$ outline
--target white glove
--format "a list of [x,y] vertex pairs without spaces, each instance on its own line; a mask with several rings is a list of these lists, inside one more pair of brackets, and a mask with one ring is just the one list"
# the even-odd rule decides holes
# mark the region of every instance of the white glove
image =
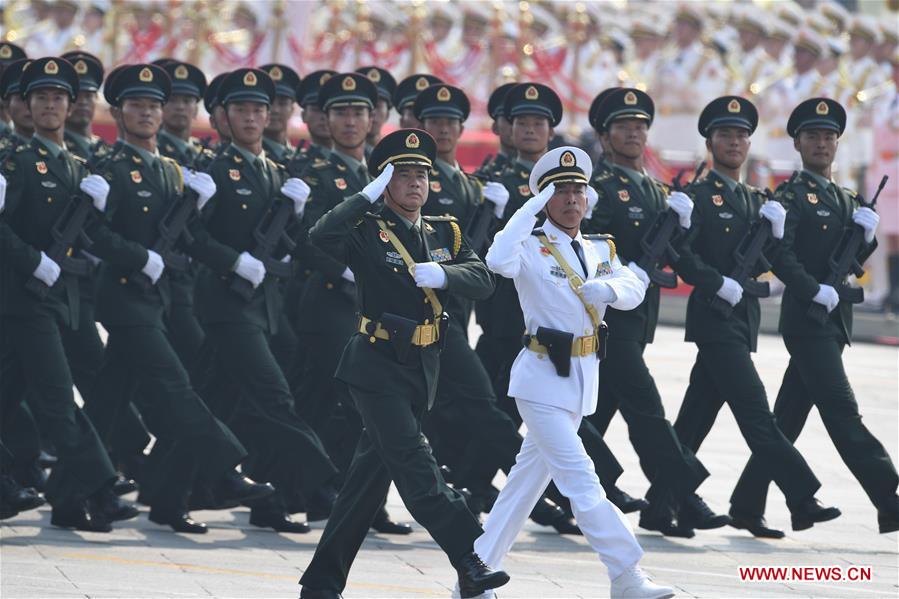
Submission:
[[373,203],[379,199],[384,192],[392,177],[394,170],[393,164],[388,164],[383,170],[380,175],[362,189],[362,193],[368,198],[369,202]]
[[774,201],[768,201],[761,205],[759,212],[759,216],[770,221],[772,229],[772,236],[777,239],[782,239],[784,235],[784,231],[786,211],[781,203]]
[[234,268],[236,274],[251,283],[254,288],[258,287],[263,282],[266,272],[265,267],[263,263],[251,255],[247,252],[242,252],[239,256]]
[[486,199],[494,204],[494,213],[499,220],[503,217],[505,206],[507,205],[509,197],[509,192],[503,185],[497,182],[488,182],[484,187],[483,194]]
[[595,207],[598,200],[598,193],[592,186],[588,185],[586,186],[587,208],[587,216],[591,215]]
[[107,198],[110,188],[108,183],[101,175],[92,174],[82,179],[79,186],[81,190],[87,194],[92,198],[94,207],[101,212],[105,211]]
[[866,243],[870,244],[874,239],[875,234],[879,221],[879,215],[868,207],[862,207],[857,209],[853,212],[852,219],[855,223],[864,228],[865,232],[864,236]]
[[723,282],[716,295],[728,302],[732,306],[736,306],[741,301],[743,294],[743,287],[735,280],[727,276],[723,277]]
[[597,279],[592,279],[587,281],[582,285],[581,290],[588,302],[597,307],[604,304],[610,304],[617,300],[617,295],[614,290],[607,282]]
[[651,282],[651,280],[646,272],[638,265],[632,261],[627,264],[628,269],[632,271],[644,284],[648,288]]
[[839,296],[835,288],[829,285],[819,284],[819,289],[812,301],[825,307],[828,313],[829,313],[835,309],[839,303]]
[[551,183],[539,193],[528,200],[523,207],[531,215],[536,216],[544,208],[555,192],[555,184]]
[[341,275],[342,278],[350,282],[355,283],[355,279],[354,274],[347,266]]
[[6,192],[7,184],[6,178],[0,173],[0,213],[2,213],[5,207],[5,196]]
[[57,280],[60,274],[60,268],[58,264],[50,258],[42,251],[39,264],[32,274],[36,278],[40,280],[49,287],[53,286]]
[[154,251],[148,249],[148,261],[140,271],[150,278],[151,282],[155,285],[164,271],[165,267],[164,261],[160,255]]
[[296,178],[289,178],[280,189],[281,193],[293,201],[295,213],[298,216],[302,214],[310,193],[310,188],[302,179]]
[[201,211],[208,201],[216,192],[217,188],[215,183],[211,176],[206,173],[199,173],[191,171],[182,166],[181,168],[185,184],[198,194],[197,205],[197,210]]
[[668,206],[678,214],[680,226],[685,229],[689,229],[691,225],[691,216],[693,208],[693,202],[688,195],[682,192],[674,191],[668,196],[667,201]]
[[425,287],[433,289],[441,289],[445,287],[447,283],[446,273],[439,264],[432,262],[416,263],[413,270],[413,277],[418,287]]

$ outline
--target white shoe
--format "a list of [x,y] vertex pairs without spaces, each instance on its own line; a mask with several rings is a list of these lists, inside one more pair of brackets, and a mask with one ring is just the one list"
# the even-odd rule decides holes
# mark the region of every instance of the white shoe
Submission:
[[[493,589],[488,589],[483,593],[472,599],[497,599],[497,595]],[[460,599],[461,595],[459,586],[457,581],[454,587],[452,594],[452,599]]]
[[653,584],[639,566],[635,565],[626,570],[611,582],[610,595],[612,599],[665,599],[675,596],[673,588]]

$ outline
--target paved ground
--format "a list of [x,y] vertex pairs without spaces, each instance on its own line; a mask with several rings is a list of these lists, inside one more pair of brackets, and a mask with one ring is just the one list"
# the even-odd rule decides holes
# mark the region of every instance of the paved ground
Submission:
[[[309,560],[321,530],[305,535],[283,535],[248,528],[246,510],[194,513],[213,527],[209,534],[199,537],[176,535],[148,522],[144,514],[108,535],[79,533],[49,528],[49,511],[41,509],[4,522],[0,529],[0,597],[296,597],[296,582]],[[675,586],[681,596],[712,597],[896,597],[899,593],[896,534],[878,535],[873,508],[832,447],[817,415],[813,415],[798,445],[824,484],[820,498],[843,509],[843,518],[778,541],[760,541],[732,528],[700,533],[693,540],[669,540],[654,534],[637,534],[647,553],[642,565],[657,579]],[[501,597],[544,598],[608,596],[608,584],[603,567],[582,538],[559,537],[529,524],[505,564],[513,578]],[[404,538],[370,535],[352,571],[346,597],[447,597],[454,581],[450,567],[434,543],[418,526],[414,535]],[[848,350],[845,360],[866,422],[897,461],[899,439],[897,348],[859,344]],[[726,511],[728,496],[748,453],[730,414],[725,409],[699,455],[713,474],[700,490],[714,508]],[[682,330],[662,327],[647,354],[670,415],[674,416],[685,388],[694,352],[693,346],[682,343]],[[738,566],[810,566],[871,567],[871,580],[860,582],[740,582]],[[622,422],[617,418],[609,431],[610,444],[626,468],[620,486],[637,495],[646,489]],[[788,357],[779,338],[763,337],[756,361],[770,394],[775,394]],[[780,526],[790,525],[782,496],[775,488],[770,494],[769,523]],[[406,521],[410,518],[394,493],[391,498],[390,513]]]

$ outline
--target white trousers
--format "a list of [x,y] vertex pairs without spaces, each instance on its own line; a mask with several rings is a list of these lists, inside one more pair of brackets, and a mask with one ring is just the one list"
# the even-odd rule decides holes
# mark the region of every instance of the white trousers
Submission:
[[498,569],[537,502],[552,478],[561,493],[570,500],[574,515],[586,539],[608,569],[609,577],[613,579],[640,560],[643,552],[627,519],[605,496],[591,459],[587,454],[577,433],[582,416],[553,406],[517,399],[518,409],[527,427],[527,433],[515,463],[484,525],[484,533],[474,543],[475,552],[492,568]]

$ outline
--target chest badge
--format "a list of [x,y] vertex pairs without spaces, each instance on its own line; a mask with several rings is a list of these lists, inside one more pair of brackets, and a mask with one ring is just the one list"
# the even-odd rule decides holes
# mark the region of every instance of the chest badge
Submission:
[[229,176],[232,181],[238,181],[241,179],[241,175],[239,170],[237,169],[229,169]]
[[382,242],[387,243],[389,242],[389,238],[388,234],[384,231],[380,231],[379,233],[379,237]]
[[139,170],[131,170],[130,173],[132,181],[136,184],[138,184],[142,182],[142,176]]
[[565,278],[566,276],[565,272],[560,266],[556,265],[552,265],[550,268],[550,274],[555,277],[561,278]]
[[430,184],[430,190],[436,193],[439,193],[442,189],[441,183],[438,181],[431,181]]
[[549,256],[551,255],[551,251],[546,247],[542,245],[539,249],[540,253],[544,256]]
[[43,161],[39,161],[34,164],[38,173],[43,174],[47,174],[48,170],[46,163]]
[[341,190],[345,190],[347,188],[347,184],[344,178],[337,178],[334,182],[337,189]]
[[721,206],[725,203],[724,202],[722,195],[718,194],[716,194],[711,196],[712,202],[715,206]]
[[137,192],[137,196],[140,197],[144,198],[148,198],[152,196],[151,192],[147,190],[140,190]]
[[430,254],[432,261],[439,263],[452,261],[452,256],[448,248],[439,248],[430,251]]
[[628,190],[619,190],[618,193],[619,200],[623,202],[627,202],[630,201],[630,197],[629,192]]
[[528,185],[520,185],[518,188],[518,193],[521,195],[526,197],[530,195],[530,189]]
[[52,189],[57,187],[56,183],[50,180],[43,180],[42,182],[41,180],[41,185],[46,188]]
[[607,276],[613,274],[613,270],[610,261],[604,261],[597,265],[596,277],[600,277]]
[[807,200],[810,204],[814,204],[813,205],[818,203],[818,199],[816,193],[807,193]]

